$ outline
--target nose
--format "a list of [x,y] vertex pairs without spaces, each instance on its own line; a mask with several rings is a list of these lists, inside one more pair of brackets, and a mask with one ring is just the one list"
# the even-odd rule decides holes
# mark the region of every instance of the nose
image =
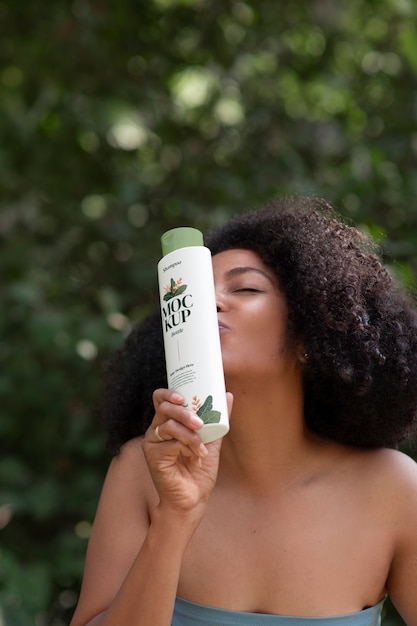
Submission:
[[225,298],[217,289],[215,294],[216,298],[216,303],[217,313],[223,312],[227,310],[227,308]]

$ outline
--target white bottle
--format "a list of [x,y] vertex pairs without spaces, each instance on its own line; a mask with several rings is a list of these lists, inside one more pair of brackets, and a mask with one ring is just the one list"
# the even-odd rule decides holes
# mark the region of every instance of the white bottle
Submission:
[[220,343],[211,255],[209,249],[204,247],[202,234],[198,229],[184,227],[172,229],[163,234],[161,238],[163,257],[158,264],[158,275],[168,386],[170,389],[178,391],[185,399],[185,406],[195,412],[203,421],[204,425],[198,432],[202,441],[206,443],[223,437],[229,430],[228,413]]

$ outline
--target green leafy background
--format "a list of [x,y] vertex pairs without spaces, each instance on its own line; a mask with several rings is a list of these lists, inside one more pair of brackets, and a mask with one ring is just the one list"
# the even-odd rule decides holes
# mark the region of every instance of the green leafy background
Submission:
[[[0,2],[0,358],[0,623],[12,626],[68,624],[77,598],[86,544],[108,460],[97,406],[103,362],[122,341],[132,323],[142,319],[157,301],[156,264],[160,256],[159,237],[168,228],[189,224],[204,230],[249,207],[257,207],[272,196],[285,193],[322,195],[377,239],[387,262],[399,277],[415,288],[417,261],[417,9],[414,0],[302,0],[285,2],[237,0],[57,0],[47,3],[31,0]],[[402,624],[388,605],[384,624]]]

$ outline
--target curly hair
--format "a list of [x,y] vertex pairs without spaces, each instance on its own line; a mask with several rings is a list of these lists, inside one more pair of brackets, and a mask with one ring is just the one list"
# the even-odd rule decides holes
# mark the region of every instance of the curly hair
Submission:
[[107,435],[106,446],[111,455],[116,455],[125,442],[137,436],[144,434],[153,418],[154,412],[152,399],[153,391],[158,388],[167,387],[167,380],[164,355],[161,314],[159,309],[142,322],[135,325],[120,348],[112,356],[105,366],[104,385],[101,403],[101,411]]
[[305,420],[310,429],[323,436],[349,445],[377,447],[395,447],[414,434],[417,422],[417,311],[413,299],[402,286],[396,283],[377,255],[374,244],[361,232],[343,221],[326,201],[316,198],[281,198],[273,201],[262,210],[248,213],[233,219],[208,237],[207,244],[213,255],[232,248],[249,249],[257,253],[275,274],[287,300],[289,315],[289,332],[303,342],[308,358],[305,368]]
[[[375,246],[369,238],[342,220],[328,203],[321,199],[300,197],[275,199],[263,209],[239,215],[207,235],[206,244],[214,255],[229,249],[248,249],[254,251],[275,274],[288,302],[288,330],[290,337],[303,342],[308,358],[304,368],[305,418],[307,426],[319,435],[353,446],[380,447],[396,447],[415,433],[417,426],[417,310],[412,296],[394,280],[377,255]],[[156,313],[147,322],[134,328],[123,347],[119,350],[110,369],[112,373],[105,395],[105,414],[108,426],[108,448],[115,454],[124,441],[145,431],[152,418],[152,390],[166,384],[160,315]]]

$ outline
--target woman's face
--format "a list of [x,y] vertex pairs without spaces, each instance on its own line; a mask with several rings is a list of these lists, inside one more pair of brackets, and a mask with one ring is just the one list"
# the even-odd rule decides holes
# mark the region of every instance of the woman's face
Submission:
[[294,351],[289,348],[287,325],[288,314],[286,298],[278,286],[277,280],[271,269],[265,265],[258,255],[253,251],[241,249],[232,249],[216,254],[213,258],[213,265],[223,361],[226,376],[246,372],[252,376],[260,375],[264,377],[273,374],[274,379],[291,365],[293,369],[296,358]]

